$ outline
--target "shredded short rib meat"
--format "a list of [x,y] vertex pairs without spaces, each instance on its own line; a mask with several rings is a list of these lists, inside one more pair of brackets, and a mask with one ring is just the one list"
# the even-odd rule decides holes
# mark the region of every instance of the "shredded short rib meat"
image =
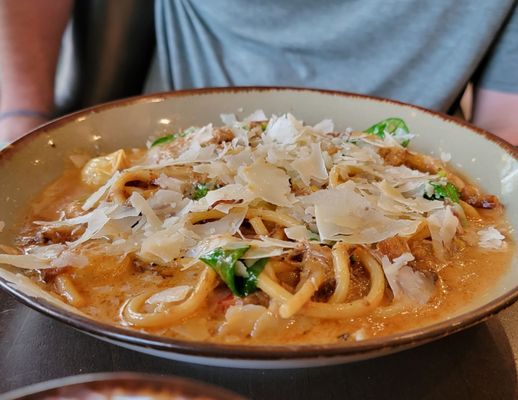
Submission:
[[384,255],[386,255],[391,261],[396,258],[400,257],[403,253],[410,252],[410,249],[406,240],[398,236],[393,237],[389,238],[382,241],[377,244],[377,250]]

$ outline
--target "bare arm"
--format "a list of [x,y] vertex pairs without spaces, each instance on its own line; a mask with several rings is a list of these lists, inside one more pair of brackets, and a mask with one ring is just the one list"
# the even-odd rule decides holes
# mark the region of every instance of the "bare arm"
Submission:
[[[58,54],[63,33],[71,11],[73,0],[1,0],[0,5],[0,112],[5,112],[21,109],[32,110],[43,113],[51,113],[53,109],[54,85],[54,78]],[[42,118],[22,116],[16,116],[0,120],[0,139],[6,141],[13,140],[29,129],[43,122]]]
[[473,121],[476,125],[493,133],[514,145],[518,147],[518,94],[501,92],[487,89],[475,88]]

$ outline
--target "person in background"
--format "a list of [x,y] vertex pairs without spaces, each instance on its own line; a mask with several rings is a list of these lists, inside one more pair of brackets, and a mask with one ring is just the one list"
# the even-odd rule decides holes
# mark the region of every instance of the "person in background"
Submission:
[[[516,0],[448,1],[387,0],[341,1],[222,0],[209,2],[189,0],[155,0],[155,13],[159,90],[170,90],[215,86],[238,86],[255,85],[300,86],[356,92],[395,99],[446,112],[456,105],[468,82],[473,82],[473,123],[494,133],[514,145],[518,145],[518,9]],[[0,4],[0,141],[11,141],[49,118],[54,112],[54,80],[61,39],[73,6],[73,0],[3,0]]]

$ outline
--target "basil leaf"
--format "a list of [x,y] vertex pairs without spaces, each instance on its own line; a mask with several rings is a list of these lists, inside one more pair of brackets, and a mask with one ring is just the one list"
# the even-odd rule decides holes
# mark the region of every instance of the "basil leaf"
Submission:
[[425,193],[424,197],[430,200],[437,199],[439,200],[444,199],[448,199],[453,202],[458,203],[460,199],[459,193],[457,187],[451,183],[448,182],[445,186],[434,182],[430,182],[430,185],[434,188],[434,192],[432,196],[429,196]]
[[227,250],[220,247],[215,249],[199,258],[199,259],[215,270],[234,295],[241,297],[247,296],[257,290],[257,278],[263,270],[268,260],[267,258],[260,259],[247,269],[248,277],[237,276],[235,272],[235,267],[237,262],[248,250],[251,246],[247,246],[242,248]]
[[210,189],[208,185],[204,183],[195,183],[193,189],[193,193],[191,198],[194,200],[198,200],[206,196],[208,192]]
[[226,250],[220,247],[215,249],[199,258],[201,260],[216,271],[220,277],[227,285],[234,295],[241,296],[236,286],[235,265],[239,258],[243,256],[250,247],[249,245],[245,247],[230,250]]
[[[386,133],[393,135],[395,135],[398,129],[401,129],[404,133],[409,133],[409,129],[405,122],[400,118],[388,118],[377,123],[372,126],[364,131],[366,133],[373,134],[379,137],[384,138]],[[407,147],[410,141],[409,139],[406,139],[401,142],[402,147]]]
[[251,266],[247,268],[247,273],[248,271],[249,276],[245,278],[242,278],[244,281],[242,293],[243,296],[247,296],[257,290],[257,279],[262,272],[264,268],[268,261],[268,258],[262,258],[257,261]]
[[151,147],[153,147],[157,145],[161,145],[175,140],[179,137],[184,137],[188,135],[192,130],[191,128],[187,129],[188,130],[178,132],[178,133],[166,135],[158,138],[152,142]]
[[174,134],[169,134],[171,135],[166,135],[162,137],[158,138],[152,142],[151,147],[152,147],[170,142],[176,139],[178,135]]

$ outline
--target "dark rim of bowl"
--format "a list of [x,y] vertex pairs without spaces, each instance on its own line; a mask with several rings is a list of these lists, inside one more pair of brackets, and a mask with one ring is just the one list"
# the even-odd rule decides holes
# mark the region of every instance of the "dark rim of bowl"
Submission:
[[164,389],[176,394],[186,395],[194,397],[205,396],[209,399],[218,400],[246,400],[245,398],[224,388],[193,379],[175,376],[162,376],[153,374],[130,372],[107,372],[101,373],[85,374],[60,378],[38,383],[14,390],[0,395],[0,400],[42,400],[46,398],[52,398],[61,389],[87,388],[97,390],[120,388],[130,391],[145,388],[159,390]]
[[[357,342],[320,345],[294,345],[262,346],[232,345],[189,341],[162,337],[99,322],[60,308],[43,299],[37,299],[29,296],[11,286],[9,282],[0,277],[0,287],[26,305],[38,311],[75,328],[101,338],[144,348],[189,356],[225,359],[267,361],[363,356],[367,357],[376,353],[386,354],[399,349],[409,348],[438,339],[467,328],[485,320],[518,300],[518,286],[511,289],[505,294],[478,308],[447,320],[404,332]],[[0,161],[27,141],[54,128],[64,125],[80,117],[117,107],[153,101],[162,101],[168,98],[223,93],[287,91],[309,92],[389,103],[413,109],[458,125],[495,143],[514,158],[518,159],[518,149],[501,139],[486,131],[457,118],[406,103],[372,96],[330,90],[284,87],[234,87],[230,88],[212,88],[185,90],[138,96],[106,103],[75,112],[54,120],[35,129],[0,152]]]

